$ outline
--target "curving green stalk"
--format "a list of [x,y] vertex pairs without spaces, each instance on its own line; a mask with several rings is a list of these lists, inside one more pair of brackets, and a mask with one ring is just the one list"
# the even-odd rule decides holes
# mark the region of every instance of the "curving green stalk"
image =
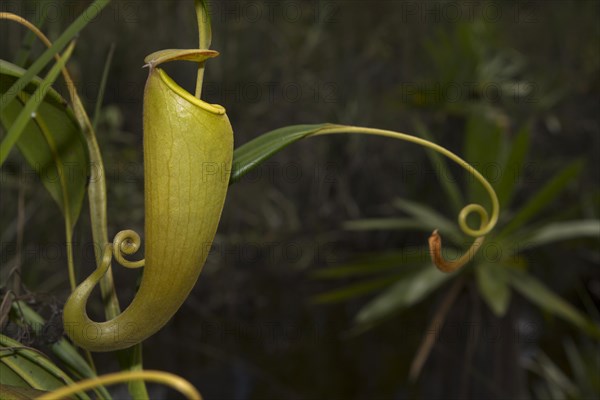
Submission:
[[[465,234],[474,237],[480,237],[485,235],[491,231],[497,223],[499,215],[499,203],[498,198],[491,184],[472,166],[467,162],[447,149],[441,146],[424,139],[407,134],[389,130],[364,127],[339,125],[333,125],[318,131],[312,136],[317,136],[342,133],[355,133],[388,137],[394,138],[417,144],[435,151],[451,159],[475,177],[483,186],[489,195],[492,202],[492,214],[489,218],[487,211],[479,204],[470,204],[464,207],[459,213],[458,222],[461,229]],[[479,215],[481,219],[481,227],[475,230],[467,225],[467,218],[470,213],[475,213]]]
[[[204,0],[195,0],[195,8],[197,19],[199,38],[199,49],[209,49],[211,44],[212,37],[210,17],[207,2]],[[195,97],[200,99],[202,90],[204,73],[205,70],[204,61],[198,63],[197,78],[196,82]]]
[[[491,217],[482,205],[473,203],[467,205],[461,209],[458,218],[458,223],[463,233],[475,238],[468,250],[458,259],[451,261],[446,260],[442,255],[442,240],[437,230],[432,233],[429,239],[430,254],[433,262],[442,272],[454,272],[471,260],[483,242],[486,235],[494,228],[498,221],[500,207],[497,195],[490,183],[472,166],[467,162],[447,149],[441,146],[424,139],[403,133],[387,130],[364,127],[337,125],[331,125],[306,136],[317,136],[344,133],[354,133],[389,137],[417,144],[435,151],[449,158],[475,177],[483,186],[491,199],[492,207]],[[470,227],[467,223],[467,217],[473,213],[477,214],[480,219],[480,227],[476,229]]]

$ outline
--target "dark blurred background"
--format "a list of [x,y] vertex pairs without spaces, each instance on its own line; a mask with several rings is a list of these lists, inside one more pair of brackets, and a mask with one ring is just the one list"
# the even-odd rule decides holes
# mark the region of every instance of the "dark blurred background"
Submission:
[[[370,256],[426,244],[428,232],[409,230],[348,230],[346,221],[364,218],[397,218],[403,214],[392,203],[398,197],[420,203],[456,220],[425,151],[414,145],[388,139],[349,135],[308,139],[290,147],[231,187],[214,247],[194,292],[166,328],[144,343],[144,367],[176,372],[196,385],[207,399],[320,399],[545,398],[548,375],[575,379],[564,341],[577,347],[589,360],[591,392],[568,391],[570,397],[598,398],[599,347],[577,328],[539,309],[514,292],[504,317],[496,317],[477,294],[475,278],[467,271],[464,286],[446,317],[446,332],[427,327],[452,284],[443,284],[423,300],[368,327],[356,328],[355,315],[386,288],[382,286],[332,303],[316,304],[314,297],[362,279],[315,280],[314,272],[363,259],[367,269]],[[600,86],[600,3],[596,1],[250,1],[212,1],[213,44],[222,55],[207,63],[203,98],[225,106],[235,132],[236,147],[269,130],[292,124],[330,122],[390,129],[410,133],[425,128],[437,142],[460,154],[465,154],[465,132],[473,121],[485,121],[508,143],[526,126],[531,142],[525,171],[520,171],[511,210],[516,210],[575,158],[585,160],[584,169],[541,213],[535,223],[565,219],[597,219],[599,214]],[[195,48],[198,40],[192,1],[115,0],[81,34],[69,65],[88,111],[94,110],[103,65],[112,44],[115,48],[97,134],[108,175],[109,236],[125,228],[143,232],[142,99],[147,70],[141,68],[145,55],[163,48]],[[26,216],[22,281],[47,317],[57,313],[69,293],[61,215],[41,185],[17,185],[10,179],[2,184],[3,274],[12,262],[18,192],[24,192]],[[598,237],[557,243],[525,254],[530,272],[588,316],[598,307],[600,296]],[[53,39],[90,3],[86,1],[6,1],[1,7],[35,21],[37,13],[48,12],[43,30]],[[80,279],[93,270],[87,203],[76,229],[76,256]],[[1,57],[10,60],[17,51],[25,31],[13,24],[1,23]],[[437,338],[417,382],[409,381],[409,369],[423,338],[433,335]],[[115,272],[119,297],[125,305],[135,293],[136,272],[116,267]],[[193,92],[195,66],[175,62],[165,68],[179,84]],[[119,368],[112,355],[98,355],[98,368],[105,373]],[[151,385],[153,399],[168,396],[165,389]],[[451,167],[464,189],[465,173]],[[557,370],[555,376],[542,373],[544,367]],[[540,362],[540,353],[552,361]],[[36,42],[34,55],[43,48]]]

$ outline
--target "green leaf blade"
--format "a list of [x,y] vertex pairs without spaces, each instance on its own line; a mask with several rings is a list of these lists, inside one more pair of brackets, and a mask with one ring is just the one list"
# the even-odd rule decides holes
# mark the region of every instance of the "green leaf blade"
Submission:
[[[37,77],[26,88],[26,92],[20,93],[16,99],[0,113],[0,123],[9,131],[14,128],[18,118],[25,118],[26,122],[16,144],[29,165],[38,175],[42,183],[70,223],[72,228],[78,219],[85,195],[90,163],[85,140],[74,115],[66,106],[66,101],[51,88],[36,109],[34,117],[24,114],[27,104],[36,98],[39,88],[45,84]],[[0,90],[4,90],[26,72],[22,69],[3,60],[0,64]]]
[[413,305],[417,304],[429,295],[433,291],[454,275],[440,272],[432,263],[416,271],[406,278],[399,281],[363,307],[358,313],[355,318],[356,325],[371,325],[390,316],[398,313]]
[[357,260],[350,263],[332,267],[325,268],[312,273],[313,279],[341,279],[357,277],[362,277],[395,270],[411,266],[420,266],[431,260],[430,259],[429,249],[425,247],[418,247],[414,248],[406,248],[401,251],[394,251],[378,253],[362,256]]
[[[24,106],[22,110],[14,120],[7,133],[0,144],[0,166],[4,163],[9,153],[20,137],[30,120],[35,114],[39,106],[43,101],[50,87],[54,82],[70,57],[74,48],[74,43],[71,43],[64,55],[56,62],[46,77]],[[7,93],[10,93],[11,88]],[[9,104],[5,104],[7,107]]]
[[504,267],[493,264],[480,264],[475,267],[477,283],[480,294],[486,303],[497,317],[501,317],[505,315],[510,303],[511,293],[508,283],[508,276]]
[[321,130],[330,126],[330,124],[318,124],[314,125],[296,125],[280,128],[261,135],[247,143],[234,150],[232,170],[230,180],[230,184],[237,182],[244,175],[278,152],[301,139],[314,134]]
[[[43,354],[29,348],[25,347],[20,343],[4,335],[0,334],[0,365],[3,373],[0,377],[0,384],[4,384],[49,391],[55,389],[75,383],[70,377],[54,364]],[[84,400],[89,400],[88,396],[84,394],[79,394],[76,398]],[[8,373],[9,369],[13,373]]]
[[0,111],[10,104],[15,98],[29,83],[50,61],[58,53],[90,22],[98,15],[103,8],[107,6],[110,0],[96,0],[59,36],[49,48],[42,53],[30,67],[23,76],[22,76],[12,85],[8,91],[4,92],[0,98]]
[[457,224],[447,218],[443,215],[439,213],[429,206],[425,206],[420,203],[404,199],[395,199],[393,203],[395,207],[396,207],[410,215],[417,220],[422,222],[424,226],[433,227],[433,229],[439,229],[442,234],[455,244],[463,244],[464,242],[462,234],[458,228]]
[[[466,132],[464,145],[465,159],[476,169],[493,185],[497,180],[497,176],[492,176],[498,171],[494,167],[497,163],[499,149],[502,148],[502,128],[498,123],[483,116],[472,114],[467,122]],[[483,205],[487,208],[490,206],[488,197],[484,189],[479,182],[471,177],[467,180],[469,197],[468,198],[470,202],[479,203]]]
[[530,146],[531,128],[528,125],[520,130],[513,142],[507,159],[502,168],[502,174],[496,187],[496,191],[499,199],[500,204],[506,207],[510,202],[517,186],[518,178],[523,172],[525,159],[527,155]]
[[[11,385],[4,384],[0,384],[0,399],[7,400],[30,400],[38,397],[46,393],[46,391],[42,391],[30,388]],[[8,368],[3,370],[4,364],[0,363],[0,375],[10,373]]]
[[346,286],[340,289],[333,290],[313,297],[312,299],[313,303],[320,304],[327,304],[339,302],[367,294],[386,287],[397,281],[400,277],[396,276],[387,276],[387,277],[365,280],[358,283]]
[[600,239],[600,220],[579,220],[558,222],[546,225],[531,234],[519,245],[519,249],[522,250],[547,245],[554,242],[587,237]]
[[600,338],[600,326],[592,321],[570,304],[564,300],[547,287],[540,281],[529,274],[510,267],[509,277],[511,286],[523,296],[543,309],[571,323],[582,331],[595,338]]
[[580,160],[577,160],[566,167],[556,175],[541,189],[534,195],[529,200],[517,213],[499,234],[499,237],[504,237],[518,229],[537,215],[543,208],[549,204],[578,176],[582,169],[584,163]]
[[423,221],[417,218],[371,218],[367,219],[350,220],[344,223],[343,227],[348,230],[355,231],[380,230],[414,230],[430,232],[440,227],[427,221]]

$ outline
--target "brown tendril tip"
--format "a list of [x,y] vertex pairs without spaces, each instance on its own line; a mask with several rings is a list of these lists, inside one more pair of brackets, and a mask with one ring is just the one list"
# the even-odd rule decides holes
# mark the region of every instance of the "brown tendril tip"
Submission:
[[437,229],[433,231],[428,240],[431,258],[433,262],[440,271],[447,273],[453,272],[459,269],[473,259],[474,256],[485,239],[485,236],[481,236],[475,239],[475,240],[467,251],[459,258],[453,261],[449,261],[444,258],[442,254],[442,239]]

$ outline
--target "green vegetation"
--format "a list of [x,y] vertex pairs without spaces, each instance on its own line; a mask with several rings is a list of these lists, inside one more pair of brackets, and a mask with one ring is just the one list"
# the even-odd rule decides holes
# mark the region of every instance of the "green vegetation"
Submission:
[[[133,398],[171,398],[175,393],[143,381],[171,384],[191,399],[199,396],[185,378],[207,398],[508,398],[591,398],[600,395],[598,371],[600,196],[597,167],[600,121],[596,109],[600,64],[597,19],[600,9],[594,3],[552,2],[543,8],[519,3],[420,2],[380,2],[366,9],[362,3],[236,2],[212,4],[212,24],[207,20],[204,1],[196,1],[196,17],[189,2],[113,2],[100,0],[69,3],[58,9],[52,0],[6,4],[0,11],[23,15],[48,34],[52,42],[15,24],[16,17],[1,21],[2,49],[9,59],[0,61],[1,169],[0,398],[31,398],[87,378],[99,384],[78,398],[121,398],[127,389]],[[68,335],[73,314],[60,318],[68,294],[94,271],[101,284],[86,307],[92,321],[113,320],[138,293],[145,268],[130,271],[111,263],[112,252],[119,263],[139,247],[132,235],[111,245],[108,238],[126,228],[141,230],[151,217],[144,213],[142,150],[142,105],[146,72],[138,71],[145,54],[161,61],[189,60],[166,67],[174,93],[224,105],[236,135],[232,166],[223,166],[231,177],[219,229],[199,282],[167,326],[152,336],[140,344],[105,357],[74,346]],[[445,242],[441,253],[449,262],[464,255],[465,266],[445,275],[435,268],[425,241],[436,228]],[[333,133],[366,133],[403,139],[429,148],[361,135],[315,138]],[[374,126],[416,133],[418,137],[358,126]],[[465,234],[481,225],[485,240]],[[102,386],[130,380],[128,389]],[[475,179],[478,170],[494,189],[486,191],[486,180]],[[143,238],[140,253],[149,254]],[[123,374],[96,377],[120,370]]]

